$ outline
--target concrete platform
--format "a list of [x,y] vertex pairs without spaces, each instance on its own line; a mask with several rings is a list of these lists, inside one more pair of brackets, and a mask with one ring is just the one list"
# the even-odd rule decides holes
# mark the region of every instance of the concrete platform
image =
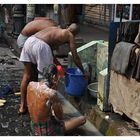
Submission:
[[[61,100],[63,107],[64,114],[70,117],[76,117],[81,116],[81,113],[68,101],[63,97],[65,96],[63,96],[59,93],[58,93],[60,101]],[[85,124],[84,125],[79,127],[78,129],[78,133],[81,133],[82,136],[102,136],[102,134],[98,131],[96,127],[87,120]]]

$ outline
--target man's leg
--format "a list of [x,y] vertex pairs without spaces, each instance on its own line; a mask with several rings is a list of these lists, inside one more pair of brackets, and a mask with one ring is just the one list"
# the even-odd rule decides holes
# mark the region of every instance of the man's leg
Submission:
[[86,118],[83,116],[79,116],[81,117],[75,117],[68,120],[66,120],[64,121],[65,127],[65,132],[68,132],[86,123]]
[[38,74],[37,65],[36,65],[32,63],[31,66],[31,77],[30,81],[34,81],[37,82],[38,80]]
[[26,99],[27,87],[30,81],[31,75],[31,63],[29,62],[24,62],[24,71],[22,80],[20,89],[21,95],[21,102],[19,112],[21,114],[25,113],[26,109],[25,111],[26,103]]

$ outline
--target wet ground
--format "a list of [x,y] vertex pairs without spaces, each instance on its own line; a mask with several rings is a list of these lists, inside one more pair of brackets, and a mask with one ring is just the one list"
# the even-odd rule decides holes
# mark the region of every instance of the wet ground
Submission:
[[[6,99],[6,103],[5,104],[3,107],[0,107],[0,136],[32,136],[30,126],[30,121],[29,114],[21,115],[23,116],[18,115],[18,111],[20,102],[20,96],[16,96],[16,95],[12,93],[12,94],[7,95],[5,99]],[[85,134],[83,130],[79,128],[78,128],[65,135],[66,136],[84,136],[84,134]]]
[[7,95],[6,100],[7,101],[3,107],[0,107],[0,136],[27,136],[31,135],[30,124],[30,119],[28,114],[21,116],[18,115],[18,111],[20,102],[20,97],[16,97],[15,94],[9,94],[11,95]]
[[[30,123],[30,121],[29,114],[28,114],[21,116],[18,115],[18,111],[20,103],[20,96],[16,97],[14,93],[5,96],[7,97],[3,98],[7,101],[3,107],[0,107],[0,136],[31,136]],[[18,60],[12,52],[13,52],[11,47],[10,49],[4,42],[2,44],[0,41],[0,54],[1,58],[0,65],[0,78],[1,76],[0,83],[0,96],[1,94],[1,87],[6,85],[9,84],[15,92],[19,91],[20,83],[22,76],[23,68],[23,64],[20,62]],[[84,131],[82,129],[78,128],[68,134],[65,135],[67,136],[84,136],[86,135]],[[10,63],[13,62],[15,63]]]
[[[20,102],[20,97],[15,96],[15,94],[9,94],[10,95],[5,95],[7,96],[3,99],[6,99],[6,102],[4,106],[0,107],[0,136],[27,136],[31,135],[30,126],[30,120],[28,115],[23,116],[19,116],[18,113],[19,106]],[[2,88],[4,86],[10,85],[11,88],[16,91],[18,89],[19,91],[21,77],[22,77],[23,66],[22,65],[24,64],[21,64],[12,52],[12,49],[11,49],[6,45],[4,41],[1,40],[0,45],[0,78],[0,95],[3,95]],[[5,93],[7,94],[9,93]]]

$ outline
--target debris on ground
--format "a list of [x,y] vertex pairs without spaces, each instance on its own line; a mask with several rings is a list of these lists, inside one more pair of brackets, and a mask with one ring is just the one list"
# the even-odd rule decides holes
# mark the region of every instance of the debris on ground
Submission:
[[21,92],[16,92],[14,93],[16,96],[20,96],[21,94]]
[[5,98],[7,95],[12,93],[13,91],[11,86],[7,84],[8,85],[4,85],[0,87],[0,98]]
[[0,99],[0,103],[6,103],[6,100],[2,99]]
[[6,101],[6,104],[2,103],[5,104],[1,107],[0,108],[0,136],[29,136],[31,135],[30,124],[30,120],[29,115],[28,113],[24,115],[20,116],[19,114],[18,116],[18,112],[20,103],[20,96],[15,96],[15,94],[10,94],[5,97],[5,100],[2,100],[3,102]]

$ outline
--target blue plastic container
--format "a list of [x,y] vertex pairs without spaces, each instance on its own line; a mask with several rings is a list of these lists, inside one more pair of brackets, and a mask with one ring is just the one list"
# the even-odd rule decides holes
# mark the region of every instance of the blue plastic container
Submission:
[[73,96],[83,96],[86,90],[88,83],[88,81],[84,79],[84,77],[81,71],[77,68],[68,68],[66,72],[65,81],[65,92],[70,95]]

